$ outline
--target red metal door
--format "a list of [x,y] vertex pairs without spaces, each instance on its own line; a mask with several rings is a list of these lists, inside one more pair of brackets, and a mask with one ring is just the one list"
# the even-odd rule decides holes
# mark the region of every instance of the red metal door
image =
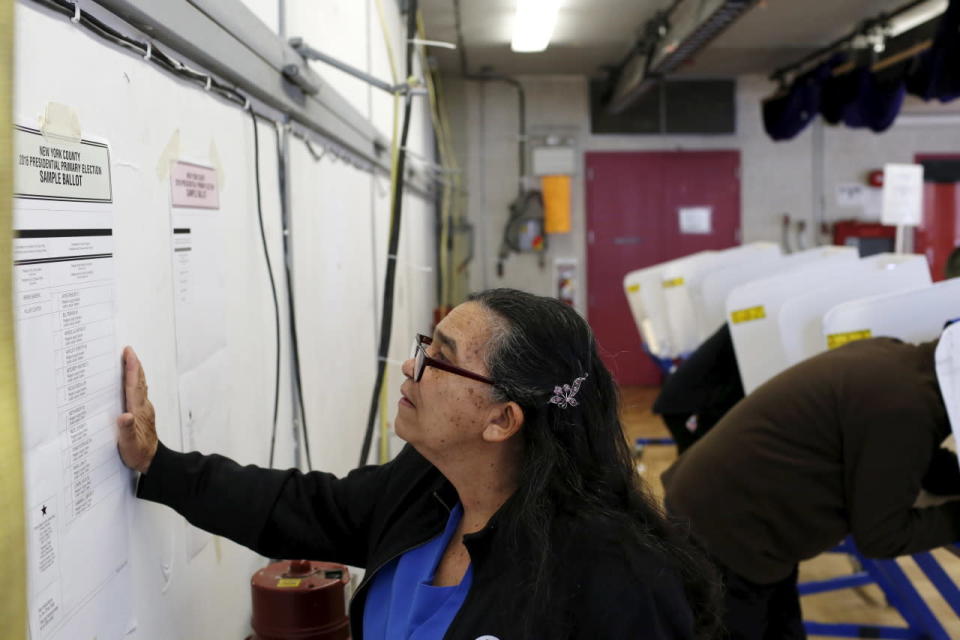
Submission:
[[[914,241],[914,250],[927,256],[934,281],[944,280],[946,262],[950,254],[960,243],[960,182],[942,181],[930,181],[930,177],[927,173],[924,188],[924,210],[922,224],[915,230]],[[918,154],[915,162],[922,163],[929,161],[945,161],[960,162],[960,155],[952,154]]]
[[[703,250],[727,248],[738,244],[740,223],[739,151],[694,151],[690,152],[593,152],[586,155],[587,181],[587,253],[588,319],[596,335],[604,361],[621,385],[655,385],[660,383],[660,373],[643,351],[638,330],[627,305],[622,280],[628,272]],[[710,207],[712,230],[709,234],[681,234],[678,210],[685,207]]]

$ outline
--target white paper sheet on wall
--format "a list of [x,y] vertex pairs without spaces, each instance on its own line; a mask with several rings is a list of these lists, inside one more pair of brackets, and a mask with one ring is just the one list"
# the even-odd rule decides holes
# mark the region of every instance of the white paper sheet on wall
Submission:
[[917,226],[921,224],[923,213],[924,169],[922,165],[914,164],[886,164],[884,168],[884,183],[882,191],[882,213],[881,220],[883,224],[894,226]]
[[216,173],[213,168],[184,162],[174,162],[170,176],[172,193],[173,263],[177,333],[177,365],[180,373],[191,371],[227,345],[224,328],[225,310],[225,276],[223,268],[223,226],[216,184]]
[[[225,276],[223,266],[223,222],[219,204],[217,173],[213,167],[176,160],[171,166],[171,219],[173,231],[173,248],[172,263],[174,284],[181,437],[185,449],[209,452],[216,449],[229,426],[229,413],[223,399],[227,397],[225,314]],[[192,559],[205,548],[212,536],[187,523],[186,547],[188,559]]]
[[712,233],[712,207],[702,206],[695,207],[682,207],[678,209],[678,216],[680,232],[683,234],[708,235]]
[[46,137],[32,128],[15,128],[14,296],[28,532],[28,598],[30,634],[34,640],[64,640],[78,638],[120,638],[130,626],[133,614],[126,519],[132,497],[130,472],[123,466],[115,449],[115,419],[121,412],[122,394],[119,350],[115,339],[116,297],[113,237],[113,210],[109,149],[106,143]]
[[[179,375],[179,387],[180,417],[183,432],[185,450],[196,450],[206,452],[216,451],[219,443],[230,424],[229,406],[224,401],[229,391],[225,375],[226,367],[226,350],[221,350],[193,369]],[[187,557],[191,559],[201,551],[211,539],[211,535],[187,523]]]

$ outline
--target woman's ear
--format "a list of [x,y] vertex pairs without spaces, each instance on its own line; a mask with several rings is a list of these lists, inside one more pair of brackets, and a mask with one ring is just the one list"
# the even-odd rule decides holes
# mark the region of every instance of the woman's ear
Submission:
[[524,417],[522,409],[516,402],[508,401],[497,405],[491,409],[482,436],[486,442],[505,442],[519,432],[524,422]]

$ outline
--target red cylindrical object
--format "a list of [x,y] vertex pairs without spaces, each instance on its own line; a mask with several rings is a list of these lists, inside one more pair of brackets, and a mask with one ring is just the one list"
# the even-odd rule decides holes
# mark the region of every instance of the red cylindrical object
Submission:
[[350,640],[349,621],[346,610],[346,586],[349,582],[348,569],[342,565],[304,560],[274,562],[255,573],[251,580],[253,613],[251,622],[254,632],[251,640]]

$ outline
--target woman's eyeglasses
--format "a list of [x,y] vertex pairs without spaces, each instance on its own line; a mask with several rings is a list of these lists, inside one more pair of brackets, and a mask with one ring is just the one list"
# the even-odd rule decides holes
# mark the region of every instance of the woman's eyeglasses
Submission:
[[411,357],[415,358],[415,365],[413,378],[415,382],[420,382],[426,367],[430,366],[458,375],[489,384],[494,385],[494,381],[486,377],[466,370],[436,359],[429,357],[426,353],[426,346],[432,345],[432,338],[419,334],[418,333],[414,347],[414,352]]

